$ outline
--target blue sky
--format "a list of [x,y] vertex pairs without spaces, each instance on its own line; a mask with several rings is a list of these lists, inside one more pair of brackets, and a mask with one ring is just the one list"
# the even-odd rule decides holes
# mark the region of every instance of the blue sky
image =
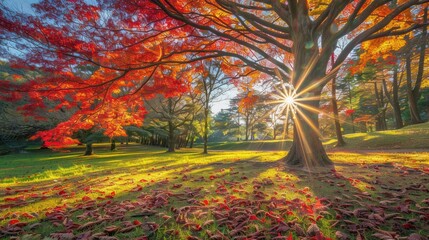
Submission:
[[3,0],[3,3],[8,7],[14,10],[16,10],[26,12],[31,12],[31,4],[34,3],[38,2],[38,0]]

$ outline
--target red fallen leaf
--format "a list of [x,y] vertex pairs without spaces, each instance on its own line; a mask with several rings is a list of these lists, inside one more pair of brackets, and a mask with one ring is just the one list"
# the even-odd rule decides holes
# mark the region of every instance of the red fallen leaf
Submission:
[[249,219],[255,221],[253,220],[258,220],[258,217],[255,215],[251,215],[250,214]]
[[290,232],[287,238],[287,240],[293,240],[293,236],[291,232]]
[[58,196],[59,194],[61,196],[66,194],[66,191],[64,190],[60,190],[62,191],[58,192]]
[[228,205],[224,203],[220,203],[219,205],[221,209],[229,211],[230,209]]
[[143,179],[142,179],[138,182],[149,182],[147,180]]
[[84,202],[89,201],[91,200],[91,198],[87,196],[83,196],[85,197],[82,197],[82,201],[86,201]]
[[320,233],[320,231],[319,227],[315,224],[311,224],[307,230],[307,235],[312,237],[315,236]]
[[372,236],[377,238],[378,239],[386,240],[393,239],[392,236],[386,234],[378,233],[374,233],[376,234],[372,234]]
[[200,238],[193,236],[189,236],[188,235],[187,240],[200,240]]
[[174,184],[172,188],[174,189],[178,189],[178,188],[182,187],[182,184]]
[[210,180],[214,180],[216,177],[217,176],[211,175],[209,177]]
[[171,236],[178,236],[179,235],[179,231],[177,230],[172,229],[165,231],[166,235]]
[[24,196],[17,196],[19,197],[9,198],[5,198],[4,201],[7,202],[23,201],[24,201]]
[[34,216],[26,212],[22,214],[21,213],[21,217],[28,218],[29,219],[33,219],[34,217]]
[[134,239],[137,240],[146,240],[150,239],[146,236],[141,236],[137,238]]
[[7,192],[8,191],[9,191],[13,190],[9,187],[6,187]]
[[133,224],[137,226],[137,225],[141,225],[142,224],[139,220],[135,220],[134,219]]
[[210,219],[212,220],[207,220],[207,221],[203,223],[202,227],[205,227],[214,223],[214,220]]
[[143,189],[142,186],[138,185],[129,191],[133,192],[137,192],[142,190]]
[[88,222],[78,227],[77,230],[80,231],[89,229],[95,226],[101,222],[99,221],[95,221],[97,222]]
[[9,221],[9,225],[15,225],[21,222],[17,219],[13,219]]
[[112,198],[116,195],[115,191],[113,191],[109,194],[111,195],[107,195],[106,198]]
[[416,227],[411,223],[406,223],[402,225],[404,229],[413,229]]
[[104,228],[104,232],[106,232],[108,234],[113,234],[120,230],[120,228],[114,225],[110,225],[112,226],[106,226],[108,227]]
[[209,201],[205,199],[205,200],[202,201],[202,204],[205,206],[209,205]]
[[194,225],[191,227],[193,231],[201,231],[202,229],[201,225],[197,224],[195,225]]
[[409,236],[408,236],[407,240],[422,240],[427,239],[422,236],[416,233],[414,233],[412,234]]
[[76,238],[74,237],[76,236],[72,233],[51,233],[50,236],[50,238],[55,239],[62,239],[67,240]]
[[336,231],[335,235],[338,240],[347,240],[351,238],[346,234],[340,231]]

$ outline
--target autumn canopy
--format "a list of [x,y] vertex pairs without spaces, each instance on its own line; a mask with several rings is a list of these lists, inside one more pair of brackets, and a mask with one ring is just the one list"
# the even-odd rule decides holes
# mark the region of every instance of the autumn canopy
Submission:
[[[4,92],[3,98],[9,100],[27,99],[29,103],[21,108],[30,117],[37,117],[36,109],[43,108],[52,111],[67,111],[73,113],[70,118],[49,130],[40,132],[34,137],[40,137],[49,145],[59,146],[76,142],[74,135],[79,130],[102,130],[106,136],[112,137],[126,134],[123,127],[130,125],[141,126],[146,112],[143,100],[152,98],[159,94],[169,97],[176,96],[187,91],[192,72],[201,69],[191,67],[206,59],[219,59],[224,73],[238,83],[242,77],[250,78],[255,82],[266,80],[290,83],[293,87],[293,101],[289,99],[295,110],[294,143],[286,158],[287,164],[307,168],[311,166],[328,166],[332,164],[325,152],[319,139],[318,124],[318,109],[322,89],[332,78],[352,51],[358,47],[368,50],[362,61],[370,61],[380,57],[387,59],[391,57],[390,51],[400,49],[406,42],[404,36],[412,38],[412,31],[425,26],[424,16],[429,0],[329,0],[262,0],[248,1],[226,0],[184,1],[154,0],[100,0],[96,1],[70,0],[45,0],[33,5],[34,12],[26,13],[14,11],[0,4],[0,29],[3,55],[9,59],[12,66],[24,68],[37,72],[36,77],[24,82],[1,81],[0,90]],[[345,42],[342,48],[337,47],[338,41]],[[188,74],[181,73],[186,67]]]

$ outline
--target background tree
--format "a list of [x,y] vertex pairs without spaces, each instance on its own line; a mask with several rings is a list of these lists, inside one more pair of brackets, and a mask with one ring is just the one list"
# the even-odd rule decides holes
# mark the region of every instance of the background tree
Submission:
[[192,112],[190,109],[192,107],[184,95],[180,96],[167,98],[160,96],[152,100],[146,102],[150,109],[150,116],[147,116],[153,124],[161,128],[166,130],[168,133],[168,152],[174,152],[178,142],[178,138],[181,134],[182,130],[181,128],[187,124],[191,120]]
[[224,92],[225,88],[229,83],[230,78],[223,73],[220,61],[211,60],[211,61],[201,63],[201,68],[200,73],[196,79],[198,88],[201,89],[201,97],[203,109],[204,117],[203,143],[203,153],[207,154],[209,126],[209,116],[212,103],[221,96]]
[[[421,96],[420,88],[422,83],[423,77],[425,57],[426,52],[427,38],[427,26],[423,27],[419,37],[413,39],[414,41],[408,39],[407,46],[408,52],[406,55],[406,74],[407,88],[409,109],[411,117],[412,124],[415,124],[423,122],[420,116],[420,113],[417,104],[418,101]],[[414,46],[419,46],[418,55],[418,67],[416,76],[413,82],[412,75],[412,52]],[[428,13],[428,9],[425,7],[423,20],[427,23]]]
[[231,107],[229,108],[223,109],[214,116],[214,128],[215,132],[214,135],[218,137],[216,138],[220,140],[234,141],[238,141],[240,138],[240,129],[239,114],[237,110],[239,108],[235,107]]

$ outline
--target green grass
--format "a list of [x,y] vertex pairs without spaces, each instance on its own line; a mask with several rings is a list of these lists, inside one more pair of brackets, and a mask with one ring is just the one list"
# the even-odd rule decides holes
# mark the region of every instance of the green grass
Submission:
[[[429,122],[420,124],[411,125],[398,130],[376,131],[378,132],[361,133],[345,134],[344,139],[347,145],[339,149],[357,150],[377,150],[400,149],[429,149]],[[209,149],[214,150],[242,150],[265,151],[276,151],[280,149],[288,150],[293,142],[290,138],[286,140],[266,140],[250,141],[228,142],[217,142],[209,143]],[[333,149],[335,146],[337,141],[333,138],[324,140],[323,143],[327,149]]]
[[[404,237],[414,233],[429,235],[427,224],[429,216],[420,213],[429,206],[423,200],[429,198],[427,190],[429,186],[429,153],[364,153],[336,152],[329,155],[336,164],[336,171],[313,174],[285,169],[281,160],[287,152],[275,151],[214,151],[207,155],[200,154],[201,149],[186,149],[173,153],[165,153],[165,149],[137,145],[121,146],[118,151],[110,152],[107,145],[99,145],[94,156],[82,156],[83,148],[76,148],[69,152],[53,152],[46,150],[30,150],[26,153],[0,156],[0,238],[16,235],[30,239],[42,239],[54,233],[70,232],[77,236],[89,231],[93,234],[103,233],[107,226],[113,225],[125,230],[131,225],[129,232],[111,234],[118,239],[131,239],[146,235],[151,239],[185,239],[191,236],[208,239],[208,234],[220,233],[230,238],[233,230],[237,228],[234,218],[244,217],[242,236],[260,233],[266,240],[279,235],[300,238],[298,227],[305,231],[314,221],[325,237],[334,238],[337,230],[351,235],[353,240],[356,233],[348,231],[353,224],[361,224],[368,216],[355,217],[346,213],[361,208],[374,211],[380,207],[382,201],[397,196],[395,202],[381,208],[384,214],[398,213],[401,219],[390,219],[377,223],[377,228],[396,232],[400,236]],[[269,230],[278,225],[280,221],[286,224],[290,229],[277,232]],[[16,225],[9,224],[15,220],[22,222],[22,231],[10,232]],[[154,210],[155,214],[148,216],[134,216],[142,213],[143,209]],[[366,229],[362,233],[368,240],[374,235],[374,230]],[[78,228],[89,221],[98,223],[83,229]],[[402,212],[396,209],[406,204],[407,208]],[[410,229],[399,228],[410,222]],[[39,222],[39,226],[30,229],[30,225]],[[155,230],[150,227],[152,223],[158,226]],[[185,221],[179,217],[183,214]]]

